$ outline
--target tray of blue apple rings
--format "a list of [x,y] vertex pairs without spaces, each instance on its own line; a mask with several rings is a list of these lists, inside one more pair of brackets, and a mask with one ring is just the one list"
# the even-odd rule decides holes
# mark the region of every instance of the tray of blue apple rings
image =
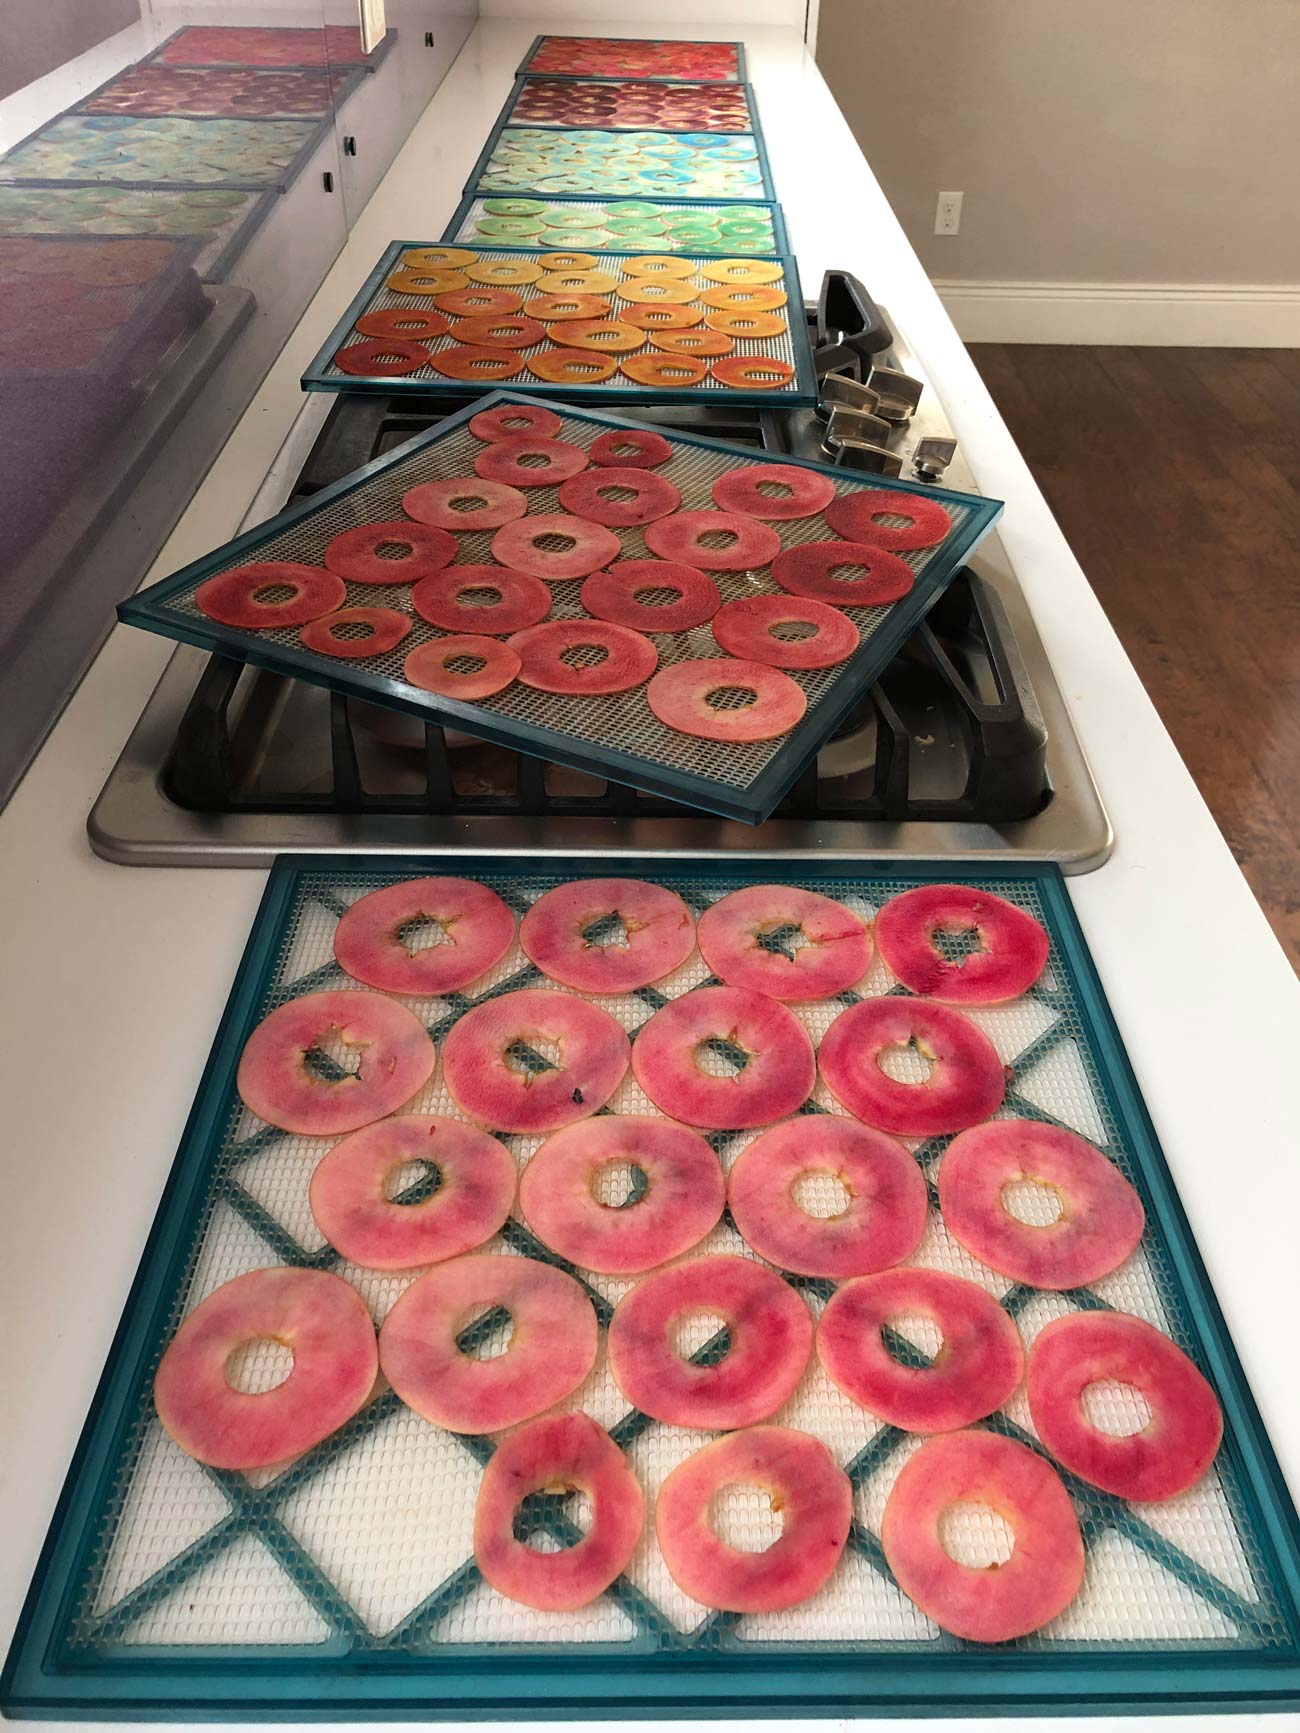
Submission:
[[493,245],[511,244],[540,251],[569,250],[576,252],[633,251],[770,257],[790,251],[781,206],[767,203],[691,203],[659,199],[574,199],[500,195],[486,197],[471,193],[462,201],[442,237],[443,242],[481,242]]
[[765,200],[775,196],[760,137],[744,133],[579,130],[502,126],[494,131],[465,189],[487,194],[512,191],[564,196],[609,194],[705,200]]

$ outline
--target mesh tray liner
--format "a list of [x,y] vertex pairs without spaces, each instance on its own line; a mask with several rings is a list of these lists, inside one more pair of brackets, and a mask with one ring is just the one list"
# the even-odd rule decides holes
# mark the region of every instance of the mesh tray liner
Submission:
[[[787,383],[773,383],[760,391],[726,386],[707,373],[698,383],[667,383],[662,387],[647,387],[617,371],[608,379],[582,385],[584,400],[623,397],[631,402],[677,396],[684,400],[702,397],[722,401],[808,401],[811,363],[805,328],[800,317],[801,291],[791,260],[772,260],[783,268],[782,278],[761,286],[785,291],[789,300],[780,310],[790,328],[772,339],[735,339],[735,356],[765,356],[782,361],[795,370]],[[363,389],[389,394],[436,390],[461,396],[476,382],[446,378],[429,365],[396,377],[352,375],[335,365],[331,357],[341,346],[361,340],[352,328],[365,313],[392,308],[420,311],[438,311],[434,296],[412,295],[388,289],[386,279],[399,267],[401,255],[422,243],[402,243],[387,250],[380,268],[369,281],[376,285],[368,294],[365,288],[304,378],[304,382],[345,391]],[[475,247],[484,260],[535,264],[535,249],[495,246],[484,240]],[[595,269],[626,282],[630,275],[621,260],[651,254],[652,247],[629,250],[625,242],[617,255],[610,251]],[[502,383],[511,391],[533,389],[551,396],[564,396],[567,387],[550,381],[533,380],[525,373]],[[459,346],[461,340],[451,332],[424,341],[434,354]],[[565,346],[562,339],[548,340],[514,352],[526,358]],[[697,272],[682,280],[702,292],[724,286]],[[617,321],[623,303],[610,291],[611,313],[603,316]],[[648,336],[634,355],[658,355]],[[522,313],[528,314],[527,298],[537,285],[525,283],[516,290],[526,298]],[[701,267],[718,262],[717,256],[699,259]]]
[[[585,193],[656,198],[660,196],[705,200],[723,197],[736,200],[767,199],[773,194],[760,136],[749,133],[718,134],[731,146],[754,145],[758,154],[750,161],[731,164],[733,185],[726,195],[700,175],[657,188],[648,184],[641,188],[629,181],[627,160],[622,158],[615,172],[607,172],[598,164],[576,166],[565,158],[571,147],[570,132],[594,129],[511,128],[498,124],[465,189],[486,192],[532,192],[578,195]],[[519,170],[518,146],[527,154],[555,158],[553,168],[548,167],[548,174],[530,179]],[[665,140],[678,139],[683,135],[659,128],[634,129],[660,132]],[[550,172],[570,183],[562,187],[546,186]],[[537,135],[521,141],[516,137],[520,129]],[[699,164],[704,165],[709,153],[699,152]]]
[[[160,1350],[192,1306],[236,1274],[277,1262],[334,1270],[356,1284],[379,1322],[412,1278],[348,1267],[323,1241],[308,1211],[308,1176],[332,1140],[282,1134],[254,1118],[234,1095],[233,1065],[249,1029],[274,1007],[309,990],[356,986],[333,963],[332,939],[339,914],[361,894],[429,868],[427,863],[280,863],[281,913],[263,931],[258,995],[227,1035],[228,1064],[207,1082],[208,1133],[190,1155],[201,1176],[94,1518],[59,1640],[67,1659],[207,1647],[209,1661],[306,1645],[321,1651],[316,1666],[365,1666],[367,1655],[433,1654],[487,1646],[508,1656],[541,1646],[753,1654],[776,1645],[932,1656],[976,1650],[944,1635],[894,1587],[878,1541],[883,1500],[918,1439],[877,1423],[832,1386],[815,1362],[777,1421],[816,1433],[848,1471],[857,1491],[850,1543],[828,1586],[803,1606],[772,1615],[713,1614],[685,1597],[669,1579],[650,1527],[625,1578],[578,1614],[544,1615],[507,1601],[482,1581],[472,1561],[472,1510],[489,1443],[436,1430],[386,1392],[329,1442],[286,1470],[246,1476],[203,1469],[167,1440],[153,1415],[150,1389]],[[1084,1649],[1110,1654],[1267,1652],[1286,1646],[1287,1623],[1242,1495],[1240,1444],[1230,1425],[1224,1448],[1202,1484],[1166,1505],[1128,1505],[1067,1478],[1089,1551],[1085,1586],[1075,1603],[1043,1631],[998,1651],[1003,1658]],[[989,1289],[1016,1320],[1027,1345],[1049,1319],[1080,1308],[1116,1307],[1142,1316],[1199,1355],[1186,1299],[1151,1202],[1152,1146],[1117,1122],[1106,1052],[1064,956],[1048,890],[1060,891],[1060,877],[1034,870],[1014,876],[964,875],[1029,910],[1053,932],[1053,953],[1041,982],[1020,1002],[969,1012],[1015,1072],[1002,1113],[1064,1124],[1099,1143],[1143,1193],[1149,1224],[1141,1246],[1120,1270],[1088,1290],[1052,1295],[1015,1285],[976,1262],[947,1236],[931,1184],[931,1226],[911,1262],[956,1273]],[[651,1508],[666,1473],[708,1438],[628,1411],[601,1353],[589,1380],[563,1407],[588,1411],[627,1449]],[[543,980],[517,947],[466,993],[411,1004],[438,1042],[472,1003]],[[792,871],[777,876],[839,898],[865,916],[919,878]],[[659,1005],[711,980],[698,954],[658,986],[599,1002],[633,1033]],[[522,913],[540,893],[574,875],[478,861],[467,868]],[[765,1502],[751,1489],[728,1500],[718,1520],[734,1544],[762,1545],[774,1532]],[[877,960],[863,984],[829,1002],[794,1008],[816,1044],[844,1003],[897,988]],[[687,866],[665,879],[698,911],[751,877]],[[516,1214],[490,1250],[568,1265],[538,1245]],[[583,1276],[602,1323],[632,1280]],[[1034,1437],[1022,1393],[986,1424],[1017,1437]],[[726,1217],[697,1251],[752,1254]],[[616,1112],[655,1113],[630,1073],[609,1105]],[[457,1114],[438,1073],[411,1110]],[[725,1170],[757,1132],[708,1134]],[[817,1315],[833,1284],[787,1277]],[[967,1523],[958,1550],[975,1561],[991,1538]],[[914,1148],[931,1179],[947,1138]],[[522,1168],[542,1139],[504,1136]],[[819,1083],[804,1112],[840,1112]],[[267,1363],[244,1368],[252,1388],[270,1384]],[[922,1352],[935,1343],[903,1324]]]
[[[756,132],[758,125],[757,107],[751,87],[738,81],[663,81],[621,77],[576,79],[533,72],[517,83],[504,113],[508,124],[610,131],[631,130],[657,130],[666,125],[670,130],[714,132]],[[618,113],[605,117],[591,116],[586,106],[592,95],[612,91],[619,99],[625,91],[637,92],[645,87],[665,93],[659,99],[667,106],[680,101],[698,102],[704,110],[695,120],[679,120],[665,116],[634,119],[620,118]],[[707,112],[723,93],[739,92],[739,101],[733,104],[744,116],[726,122]],[[542,99],[567,100],[571,108],[567,114],[532,113],[530,92],[542,87]]]
[[[443,236],[443,243],[471,242],[488,247],[500,238],[477,233],[479,218],[490,213],[484,211],[485,200],[494,197],[491,193],[466,199]],[[770,256],[787,251],[784,229],[778,207],[759,201],[771,214],[773,237],[771,244],[719,242],[709,250],[709,256]],[[629,244],[627,238],[596,227],[587,232],[593,237],[579,246],[560,249],[548,245],[545,232],[530,243],[533,251],[560,250],[627,253]],[[684,203],[659,199],[654,201],[663,214],[695,213],[703,217],[727,218],[730,208],[725,204],[704,202]],[[604,210],[606,214],[618,212],[619,200],[563,199],[556,197],[545,200],[549,209]],[[695,254],[702,250],[693,242],[689,249],[678,246],[671,234],[666,233],[644,243],[658,253],[688,252]]]
[[[516,76],[538,76],[550,78],[628,77],[644,82],[726,82],[743,81],[746,76],[744,44],[740,42],[684,39],[625,38],[593,37],[574,32],[571,37],[551,34],[537,36],[516,70]],[[659,47],[669,46],[673,49],[705,47],[715,51],[715,70],[706,75],[645,71],[627,72],[623,65],[617,64],[618,51],[626,45],[643,51],[650,44]],[[546,69],[545,52],[552,51],[553,46],[574,38],[589,43],[598,42],[610,58],[610,63],[599,73],[576,73]],[[540,56],[543,64],[536,65]]]
[[[450,704],[404,682],[403,660],[415,646],[446,634],[415,617],[413,630],[391,653],[368,659],[366,669],[302,648],[296,628],[249,632],[217,626],[200,614],[193,595],[209,576],[252,561],[285,560],[319,564],[327,542],[350,526],[401,518],[401,496],[420,481],[471,475],[482,441],[450,417],[442,434],[413,442],[409,455],[375,465],[369,479],[262,537],[246,538],[120,607],[122,619],[174,635],[203,634],[190,640],[382,701],[394,701],[427,716],[445,715],[485,737],[556,755],[575,767],[678,795],[724,813],[756,821],[770,810],[850,702],[856,698],[955,569],[959,554],[996,516],[997,506],[965,495],[937,492],[954,517],[947,542],[906,556],[919,580],[908,598],[889,606],[845,609],[860,631],[864,643],[849,661],[831,669],[792,672],[808,697],[806,715],[785,738],[745,744],[708,742],[672,730],[653,717],[642,688],[607,696],[573,698],[515,685],[476,704]],[[683,508],[712,508],[711,485],[720,474],[763,459],[667,434],[675,455],[656,471],[680,487]],[[654,635],[661,665],[722,655],[708,625],[686,632]],[[724,601],[752,593],[782,593],[765,568],[752,572],[714,574]],[[409,608],[409,586],[348,585],[346,605]],[[614,423],[568,412],[556,437],[586,446]],[[821,516],[773,525],[786,547],[831,536]],[[577,580],[554,585],[551,618],[584,618]],[[492,531],[460,534],[459,564],[489,563]],[[558,511],[558,488],[528,488],[529,516]],[[623,559],[649,558],[641,528],[618,530]],[[873,484],[836,475],[837,490],[844,494]]]

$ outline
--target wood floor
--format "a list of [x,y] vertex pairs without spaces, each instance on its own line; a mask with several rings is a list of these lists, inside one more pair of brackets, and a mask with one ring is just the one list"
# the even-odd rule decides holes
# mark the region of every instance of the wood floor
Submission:
[[1300,351],[1130,348],[971,344],[971,354],[1218,823],[1289,956],[1300,966]]

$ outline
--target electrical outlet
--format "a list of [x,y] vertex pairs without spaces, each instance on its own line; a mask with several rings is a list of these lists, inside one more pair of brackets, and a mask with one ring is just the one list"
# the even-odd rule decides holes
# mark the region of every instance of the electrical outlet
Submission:
[[935,235],[957,235],[960,230],[962,206],[964,194],[960,191],[939,191],[937,198],[934,228]]

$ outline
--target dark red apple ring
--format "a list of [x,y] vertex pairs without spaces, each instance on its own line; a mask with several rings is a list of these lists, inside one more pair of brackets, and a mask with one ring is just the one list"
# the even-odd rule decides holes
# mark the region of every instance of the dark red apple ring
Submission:
[[[632,1052],[632,1070],[643,1090],[663,1112],[688,1124],[713,1129],[744,1129],[767,1125],[796,1111],[810,1095],[816,1075],[811,1044],[802,1024],[785,1006],[760,994],[727,987],[704,987],[688,993],[657,1010],[639,1032]],[[741,1071],[716,1075],[702,1069],[695,1055],[705,1043],[723,1041],[747,1056]]]
[[[516,633],[507,641],[521,658],[520,680],[541,691],[574,695],[592,695],[626,691],[647,681],[657,665],[658,657],[653,645],[643,635],[601,620],[551,620]],[[564,660],[565,652],[592,646],[606,650],[605,659],[592,666],[573,666]]]
[[[697,1258],[644,1278],[618,1304],[608,1327],[607,1348],[613,1378],[624,1395],[639,1411],[668,1424],[711,1430],[730,1430],[753,1425],[773,1415],[793,1394],[808,1363],[813,1341],[813,1322],[807,1305],[781,1277],[754,1260],[732,1254]],[[727,1354],[714,1365],[699,1365],[683,1358],[672,1341],[673,1325],[692,1312],[716,1313],[724,1319],[731,1339]]]
[[[863,488],[841,494],[824,512],[827,523],[836,533],[848,540],[882,547],[894,552],[912,551],[931,547],[942,541],[952,527],[951,517],[939,501],[919,494]],[[881,515],[901,516],[912,520],[903,526],[891,526],[874,521]]]
[[[262,562],[234,568],[208,579],[195,591],[195,604],[203,614],[227,626],[257,630],[297,626],[334,611],[346,601],[347,590],[343,580],[325,568],[290,562]],[[286,600],[264,603],[255,601],[257,591],[282,587],[291,588],[295,593]]]
[[469,422],[469,430],[480,440],[494,442],[519,437],[549,439],[558,434],[562,426],[561,416],[539,405],[510,403],[491,410],[479,411]]
[[[552,607],[553,594],[541,579],[496,565],[460,565],[447,567],[414,587],[411,602],[416,613],[429,623],[448,632],[504,636],[544,620]],[[497,591],[498,601],[475,602],[460,599],[471,591]]]
[[545,329],[538,321],[522,314],[499,314],[487,313],[458,319],[452,327],[452,334],[458,342],[472,346],[504,347],[510,349],[525,349],[546,339]]
[[659,434],[646,429],[630,427],[615,429],[600,435],[592,441],[589,451],[591,463],[601,467],[656,469],[672,457],[673,449],[669,441]]
[[[928,1439],[903,1467],[887,1499],[880,1533],[886,1560],[902,1592],[943,1629],[970,1641],[999,1644],[1028,1634],[1056,1618],[1076,1597],[1084,1578],[1084,1549],[1074,1506],[1057,1473],[1039,1454],[1014,1440],[985,1431],[964,1431]],[[1012,1555],[995,1567],[963,1565],[951,1556],[942,1542],[941,1519],[953,1505],[972,1502],[992,1506],[1015,1533]]]
[[333,356],[333,365],[352,376],[386,377],[406,375],[430,364],[429,350],[419,342],[395,338],[370,338],[340,348]]
[[491,380],[513,377],[524,370],[524,359],[510,350],[485,346],[458,345],[442,350],[428,357],[429,365],[446,377],[462,381]]
[[[841,611],[811,599],[763,594],[737,598],[721,608],[711,624],[718,647],[739,658],[747,658],[784,669],[822,669],[843,662],[860,646],[858,627]],[[791,623],[814,626],[812,636],[788,640],[775,636],[775,627]]]
[[[334,954],[341,967],[354,979],[383,992],[420,998],[455,991],[476,980],[504,956],[516,933],[512,910],[492,890],[474,880],[442,876],[404,880],[362,896],[345,911],[334,932]],[[441,927],[445,941],[411,952],[400,936],[407,924],[422,918]]]
[[[326,566],[348,581],[366,585],[392,585],[411,584],[442,569],[455,557],[457,546],[455,538],[443,529],[402,520],[362,525],[337,535],[324,550],[323,559]],[[384,544],[406,546],[407,552],[395,558],[382,557],[376,550]]]
[[[827,1112],[795,1116],[756,1137],[734,1162],[727,1179],[728,1205],[738,1231],[754,1251],[781,1270],[840,1281],[890,1268],[914,1252],[923,1237],[928,1217],[928,1196],[924,1173],[903,1144],[848,1117]],[[806,1214],[795,1201],[792,1189],[803,1176],[833,1174],[850,1196],[842,1214],[826,1218]]]
[[[469,476],[421,483],[403,495],[402,508],[413,519],[445,531],[466,532],[497,528],[526,514],[528,501],[523,493],[502,483]],[[477,501],[481,504],[462,510],[454,503]]]
[[[510,1132],[550,1132],[596,1113],[612,1096],[627,1072],[631,1046],[624,1030],[607,1011],[570,993],[530,987],[482,1002],[455,1022],[442,1048],[444,1080],[455,1104],[469,1117],[486,1128]],[[549,1046],[559,1050],[555,1064],[538,1073],[519,1065],[513,1056],[521,1044],[535,1051]]]
[[[886,996],[866,1000],[842,1012],[831,1025],[821,1043],[818,1060],[822,1078],[834,1099],[865,1123],[903,1137],[923,1138],[967,1129],[990,1118],[1002,1102],[1006,1083],[1004,1068],[990,1040],[973,1022],[947,1007],[926,1000]],[[905,1083],[889,1077],[879,1066],[879,1057],[886,1049],[913,1043],[932,1061],[932,1070],[924,1083]]]
[[[848,1397],[887,1424],[918,1433],[953,1432],[1000,1409],[1019,1386],[1024,1372],[1024,1353],[1016,1325],[993,1296],[973,1282],[930,1268],[887,1269],[846,1283],[830,1299],[817,1328],[817,1355],[830,1378]],[[930,1318],[941,1332],[942,1345],[930,1366],[903,1365],[886,1348],[883,1333],[893,1319],[917,1314]]]
[[[386,654],[408,635],[413,623],[410,615],[391,609],[372,607],[346,607],[301,627],[299,637],[304,646],[319,653],[342,659],[360,659]],[[368,634],[358,638],[341,638],[336,635],[340,629],[349,626],[362,626],[371,628]]]
[[[583,519],[609,526],[626,527],[644,524],[675,511],[681,503],[681,492],[666,478],[642,469],[602,467],[585,470],[561,484],[558,495],[559,505]],[[630,491],[633,496],[629,501],[607,497],[617,491]]]
[[782,358],[763,355],[740,355],[732,354],[713,361],[709,369],[711,376],[720,384],[736,389],[757,390],[781,389],[794,379],[796,369]]
[[[981,1262],[1031,1287],[1064,1290],[1086,1286],[1117,1269],[1138,1246],[1146,1221],[1139,1195],[1117,1167],[1089,1142],[1064,1128],[1026,1120],[1000,1120],[964,1131],[950,1143],[941,1161],[938,1183],[940,1204],[949,1232]],[[1027,1181],[1055,1190],[1063,1206],[1058,1219],[1040,1226],[1022,1221],[1003,1206],[1005,1189]]]
[[[520,934],[521,947],[532,962],[552,979],[581,992],[599,995],[628,993],[673,973],[695,949],[695,926],[689,909],[682,899],[666,887],[635,879],[617,878],[595,879],[579,878],[543,893],[525,915]],[[617,915],[627,942],[616,944],[591,943],[585,936],[592,926]]]
[[378,310],[362,315],[356,322],[356,330],[364,337],[383,340],[397,339],[418,344],[447,333],[448,319],[438,312],[396,307]]
[[463,317],[487,314],[514,314],[524,306],[524,297],[513,290],[476,285],[475,286],[441,292],[433,296],[435,306],[454,317]]
[[[1162,1501],[1179,1495],[1200,1480],[1211,1464],[1222,1439],[1222,1414],[1213,1390],[1194,1364],[1170,1339],[1145,1321],[1120,1312],[1076,1312],[1046,1324],[1030,1349],[1027,1388],[1031,1417],[1043,1445],[1068,1471],[1114,1495],[1137,1501]],[[1089,1385],[1112,1380],[1133,1387],[1147,1403],[1151,1417],[1139,1431],[1123,1437],[1103,1430],[1087,1419],[1082,1400]]]
[[[582,605],[589,615],[642,632],[681,632],[704,624],[714,616],[720,606],[720,595],[714,582],[699,569],[678,563],[654,560],[621,561],[587,578],[581,593]],[[658,605],[637,600],[638,594],[660,590],[676,591],[677,600]]]
[[[947,1003],[996,1004],[1020,997],[1037,981],[1049,957],[1050,941],[1042,925],[1024,910],[998,896],[972,885],[925,885],[891,898],[877,914],[875,929],[881,956],[896,978],[913,992]],[[971,932],[977,932],[982,946],[958,963],[944,958],[934,944],[936,933]]]
[[[422,689],[465,701],[475,701],[495,694],[508,686],[519,676],[519,656],[496,638],[469,634],[443,637],[420,646],[410,652],[405,661],[404,676],[409,683]],[[469,658],[482,663],[479,667],[463,671],[452,668],[449,663],[459,658]]]
[[[912,570],[898,557],[877,546],[843,541],[804,543],[781,551],[771,562],[771,576],[788,593],[840,607],[872,607],[896,602],[909,593],[916,579]],[[863,577],[839,579],[828,575],[837,567],[862,567]]]
[[704,362],[683,354],[656,353],[636,355],[620,360],[618,370],[634,382],[651,387],[673,389],[694,387],[707,377],[708,369]]
[[[654,524],[644,532],[647,548],[661,558],[691,565],[707,571],[734,571],[751,570],[768,565],[781,551],[780,537],[773,529],[749,517],[709,510],[678,511]],[[729,533],[734,539],[730,545],[720,548],[709,547],[702,542],[705,535]]]
[[550,383],[579,384],[599,384],[612,377],[617,368],[617,363],[613,357],[603,356],[589,349],[562,347],[554,347],[527,358],[528,370],[537,378]]
[[[477,454],[474,464],[475,473],[485,479],[498,481],[517,488],[549,486],[570,478],[588,465],[587,452],[567,442],[528,435],[517,435],[495,441]],[[542,460],[532,464],[521,462],[526,457]]]
[[[801,519],[817,515],[835,496],[835,487],[830,478],[817,471],[791,465],[771,463],[745,466],[725,472],[713,483],[712,496],[719,509],[765,520],[781,521]],[[764,485],[785,487],[789,492],[781,496],[771,496],[760,491]]]
[[[750,742],[772,739],[789,731],[802,717],[808,704],[805,693],[788,675],[767,665],[725,657],[688,660],[661,669],[647,687],[647,701],[654,715],[669,728],[698,738],[729,742]],[[710,693],[725,688],[743,688],[756,694],[754,703],[735,709],[714,709],[707,701]]]
[[[729,986],[765,994],[784,1002],[805,1002],[832,997],[862,980],[872,963],[872,933],[857,914],[832,898],[794,885],[753,884],[730,893],[710,905],[699,918],[698,935],[701,952],[711,971]],[[762,942],[769,934],[795,929],[803,941],[793,956],[766,947]]]
[[[497,531],[492,542],[492,555],[502,565],[554,582],[583,577],[615,560],[622,549],[617,536],[606,527],[562,513],[532,515],[507,524]],[[538,542],[557,535],[573,543],[568,549],[553,551],[538,547]]]

